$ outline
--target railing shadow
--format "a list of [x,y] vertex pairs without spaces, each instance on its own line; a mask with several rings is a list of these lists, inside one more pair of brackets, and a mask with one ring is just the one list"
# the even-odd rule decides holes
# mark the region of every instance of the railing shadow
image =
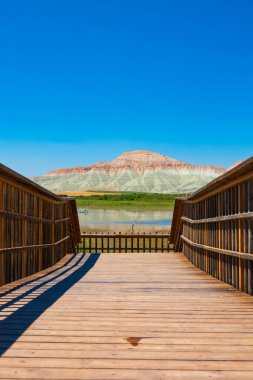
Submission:
[[[49,280],[40,284],[28,291],[24,293],[25,295],[20,296],[20,299],[15,298],[4,305],[4,308],[14,306],[18,306],[18,310],[14,311],[4,319],[0,321],[0,356],[4,354],[6,350],[10,348],[11,346],[25,331],[38,317],[86,274],[96,263],[99,258],[100,254],[91,254],[83,264],[82,261],[85,256],[84,253],[72,266],[56,276],[51,277]],[[49,288],[45,290],[42,294],[35,295],[35,297],[26,304],[22,305],[15,305],[18,300],[19,302],[22,298],[32,296],[34,291],[39,289],[43,290],[44,285],[49,285]],[[54,281],[60,278],[60,276],[65,276],[63,279],[56,283]],[[50,286],[50,282],[54,283]]]
[[11,293],[12,293],[26,286],[37,282],[44,278],[49,277],[54,273],[59,272],[65,267],[68,266],[71,261],[73,261],[73,260],[75,256],[73,254],[62,266],[58,267],[57,268],[50,271],[49,271],[38,278],[32,278],[32,279],[16,285],[14,286],[10,289],[8,289],[0,293],[0,300],[4,297]]
[[[38,284],[18,295],[14,297],[9,301],[7,301],[2,305],[0,307],[0,312],[8,307],[9,307],[27,297],[34,292],[39,290],[51,282],[56,280],[68,272],[72,269],[77,266],[84,256],[79,256],[79,259],[70,267],[66,267],[68,268],[62,271],[60,270],[63,269],[65,265],[53,271],[48,275],[42,276],[38,279],[26,282],[27,283],[22,284],[24,288],[25,287],[36,281],[39,282]],[[66,266],[73,260],[75,256],[73,256],[71,261],[70,259],[66,264]],[[49,278],[45,281],[41,282],[41,278],[42,279],[46,277],[48,277]],[[59,272],[54,277],[50,276],[55,272]],[[1,300],[7,295],[3,294],[5,295],[1,295],[0,300]],[[16,287],[12,290],[16,291]],[[9,294],[11,291],[10,289]]]

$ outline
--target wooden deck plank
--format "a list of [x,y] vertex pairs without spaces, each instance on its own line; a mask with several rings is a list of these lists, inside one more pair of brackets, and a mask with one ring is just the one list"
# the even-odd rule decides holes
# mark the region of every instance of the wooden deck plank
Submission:
[[68,256],[54,267],[43,272],[0,288],[0,367],[0,379],[88,379],[92,380],[113,379],[123,380],[136,379],[253,379],[253,297],[236,290],[232,287],[218,281],[197,269],[181,254],[160,254],[126,253],[120,254],[84,255]]

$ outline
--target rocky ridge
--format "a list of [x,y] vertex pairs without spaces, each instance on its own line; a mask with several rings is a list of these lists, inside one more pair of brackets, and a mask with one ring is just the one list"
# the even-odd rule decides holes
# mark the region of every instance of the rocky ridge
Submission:
[[225,168],[214,166],[199,166],[177,160],[168,156],[156,152],[139,150],[138,151],[126,152],[115,159],[107,162],[98,162],[92,165],[69,168],[59,169],[48,172],[45,176],[39,177],[34,177],[33,180],[52,191],[58,192],[65,191],[85,191],[89,190],[120,191],[158,192],[163,193],[188,193],[196,190],[218,176],[225,172]]

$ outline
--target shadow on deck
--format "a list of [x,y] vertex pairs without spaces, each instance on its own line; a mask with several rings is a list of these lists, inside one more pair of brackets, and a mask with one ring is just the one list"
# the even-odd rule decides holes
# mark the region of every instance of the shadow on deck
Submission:
[[21,284],[23,280],[0,289],[2,293],[0,319],[0,328],[1,338],[0,379],[47,380],[138,380],[154,379],[173,380],[221,379],[232,380],[253,379],[253,298],[219,281],[194,267],[183,254],[179,253],[125,253],[123,254],[93,254],[68,256],[49,272],[34,276]]
[[[38,278],[33,279],[15,286],[1,293],[0,300],[1,303],[0,308],[1,315],[0,326],[0,355],[2,355],[25,331],[41,314],[53,304],[67,291],[84,276],[96,263],[99,258],[100,254],[93,254],[89,256],[83,254],[73,256],[61,267],[53,270],[46,274]],[[18,295],[14,294],[20,290]]]

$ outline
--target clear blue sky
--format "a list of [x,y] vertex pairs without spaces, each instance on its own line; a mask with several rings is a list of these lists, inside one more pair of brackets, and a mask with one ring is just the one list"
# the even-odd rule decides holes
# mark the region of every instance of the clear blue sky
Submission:
[[170,155],[178,159],[198,164],[212,164],[228,166],[253,154],[253,0],[100,0],[13,0],[0,3],[0,161],[25,175],[39,175],[51,169],[89,164],[95,161],[112,159],[125,150],[149,149]]

